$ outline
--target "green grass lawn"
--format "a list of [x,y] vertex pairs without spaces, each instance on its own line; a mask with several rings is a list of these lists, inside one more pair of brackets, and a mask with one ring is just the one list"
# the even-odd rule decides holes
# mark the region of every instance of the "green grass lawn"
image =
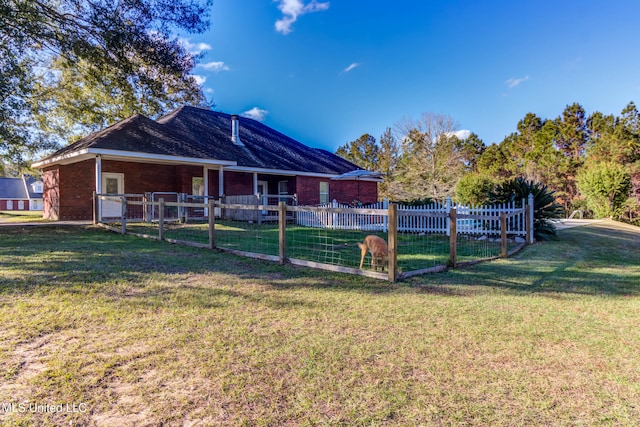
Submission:
[[0,221],[5,223],[10,222],[14,223],[29,222],[48,222],[43,217],[43,211],[0,211]]
[[[359,268],[361,253],[357,245],[369,234],[376,234],[387,240],[387,234],[362,231],[321,229],[288,224],[286,230],[286,239],[287,257],[352,268]],[[277,224],[267,223],[261,225],[238,221],[218,221],[215,226],[216,232],[215,242],[218,248],[276,256],[279,256],[279,233]],[[443,234],[418,234],[398,233],[398,267],[400,272],[408,272],[447,264],[449,257],[449,237]],[[495,257],[500,254],[500,243],[488,239],[482,240],[461,237],[458,241],[458,261],[462,262]],[[164,238],[203,244],[209,243],[208,223],[191,223],[187,224],[167,223],[164,229]],[[127,223],[128,232],[157,236],[158,232],[157,224],[141,223]],[[509,251],[518,245],[510,240]],[[370,256],[367,254],[366,265],[370,269]]]
[[[15,411],[0,411],[0,425],[232,425],[567,425],[637,425],[640,418],[640,229],[610,222],[558,232],[559,240],[535,244],[513,257],[437,274],[415,277],[395,285],[367,278],[293,267],[113,233],[94,228],[0,227],[0,404],[15,403]],[[63,412],[29,411],[30,405],[62,405]]]

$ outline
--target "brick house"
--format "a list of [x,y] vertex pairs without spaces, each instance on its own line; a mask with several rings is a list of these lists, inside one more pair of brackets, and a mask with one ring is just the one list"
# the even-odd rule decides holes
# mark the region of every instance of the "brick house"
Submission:
[[185,106],[155,121],[141,115],[135,115],[78,141],[33,164],[35,168],[42,169],[44,188],[44,217],[50,219],[90,219],[92,215],[92,194],[141,194],[149,192],[174,192],[218,197],[225,196],[259,194],[296,195],[298,205],[315,205],[335,199],[341,203],[349,203],[357,199],[366,204],[377,202],[377,179],[331,180],[338,176],[360,168],[348,161],[325,150],[311,148],[282,134],[255,120],[203,109]]
[[30,210],[35,211],[43,209],[43,183],[32,176],[22,175],[22,177],[16,178],[0,177],[0,211],[28,211]]

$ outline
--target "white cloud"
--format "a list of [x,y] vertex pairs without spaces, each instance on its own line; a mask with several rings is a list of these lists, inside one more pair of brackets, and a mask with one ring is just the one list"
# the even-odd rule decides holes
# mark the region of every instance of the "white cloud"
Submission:
[[291,27],[295,23],[299,16],[309,13],[327,10],[330,4],[329,2],[319,2],[316,0],[311,0],[308,4],[304,5],[303,0],[275,0],[278,1],[278,9],[282,12],[283,16],[282,18],[276,21],[275,25],[276,31],[286,35],[293,31]]
[[450,136],[454,136],[461,140],[465,140],[466,139],[470,136],[471,132],[470,130],[462,129],[464,130],[460,130],[453,132],[446,132],[445,135]]
[[351,71],[360,65],[359,63],[355,62],[351,64],[342,71],[345,73],[347,73]]
[[189,39],[185,38],[179,38],[178,41],[187,51],[193,55],[198,55],[205,51],[211,50],[212,46],[206,43],[191,43]]
[[522,83],[530,79],[529,78],[528,74],[527,76],[520,78],[511,78],[505,81],[505,83],[508,87],[509,88],[513,88],[518,86]]
[[205,83],[207,79],[205,76],[197,75],[192,75],[192,76],[195,80],[197,84],[201,86]]
[[213,61],[207,63],[201,64],[197,66],[205,69],[216,72],[223,71],[230,71],[230,68],[224,62],[220,61]]
[[214,89],[210,88],[206,88],[205,91],[205,93],[209,93],[210,94],[215,92]]
[[467,139],[470,136],[471,132],[470,130],[462,129],[464,130],[460,130],[453,133],[458,139],[463,140]]
[[267,110],[261,109],[257,107],[253,107],[253,108],[242,113],[241,112],[241,116],[250,118],[261,122],[264,121],[268,112]]

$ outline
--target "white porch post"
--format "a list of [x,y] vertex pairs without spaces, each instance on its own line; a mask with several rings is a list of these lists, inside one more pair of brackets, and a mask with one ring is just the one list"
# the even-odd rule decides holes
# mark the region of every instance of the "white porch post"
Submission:
[[[96,155],[95,174],[95,188],[96,194],[102,194],[102,174],[101,155]],[[100,199],[98,199],[97,214],[97,220],[101,220],[102,218],[101,212],[102,204]]]
[[101,159],[101,155],[97,155],[96,157],[95,178],[95,189],[97,194],[102,194],[102,174]]
[[[204,197],[205,195],[204,203],[208,203],[209,189],[208,168],[207,166],[203,166],[203,170],[204,190]],[[208,216],[208,208],[204,208],[204,216]]]
[[223,166],[220,166],[219,173],[219,195],[221,198],[224,194],[224,177]]
[[253,174],[253,194],[256,195],[258,194],[258,174],[259,173],[255,172]]

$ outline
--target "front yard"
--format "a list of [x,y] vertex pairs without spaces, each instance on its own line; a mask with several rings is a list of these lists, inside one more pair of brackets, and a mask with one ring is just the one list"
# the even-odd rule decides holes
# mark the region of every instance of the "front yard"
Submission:
[[337,425],[636,425],[640,417],[640,230],[608,222],[560,232],[560,240],[532,245],[515,257],[448,272],[417,277],[395,285],[366,278],[299,268],[106,232],[96,228],[0,227],[0,373],[0,425]]

